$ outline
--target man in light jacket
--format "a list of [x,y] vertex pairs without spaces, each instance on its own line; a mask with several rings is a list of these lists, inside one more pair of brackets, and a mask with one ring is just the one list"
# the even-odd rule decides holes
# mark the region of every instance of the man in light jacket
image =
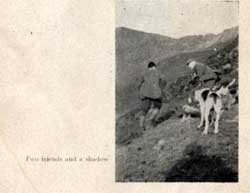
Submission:
[[140,89],[140,96],[142,104],[142,113],[140,119],[140,127],[144,128],[145,130],[145,119],[146,115],[149,115],[149,121],[154,122],[162,106],[162,91],[161,86],[162,82],[164,79],[162,75],[154,62],[149,62],[147,71],[143,77],[143,78]]
[[196,61],[192,59],[189,59],[186,64],[191,69],[194,74],[194,78],[198,77],[199,78],[201,82],[201,86],[205,88],[206,87],[212,89],[215,84],[218,80],[218,77],[216,73],[208,66],[202,63]]

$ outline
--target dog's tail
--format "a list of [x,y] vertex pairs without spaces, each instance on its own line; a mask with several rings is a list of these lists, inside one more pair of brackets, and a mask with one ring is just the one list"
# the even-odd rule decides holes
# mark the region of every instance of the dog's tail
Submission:
[[233,85],[236,81],[235,77],[227,86],[227,88],[228,88]]

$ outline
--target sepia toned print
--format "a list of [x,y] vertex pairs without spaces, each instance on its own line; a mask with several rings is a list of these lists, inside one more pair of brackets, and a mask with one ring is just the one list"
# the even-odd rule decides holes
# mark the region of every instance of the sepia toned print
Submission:
[[122,0],[116,2],[116,98],[116,131],[115,135],[116,145],[116,182],[238,182],[238,114],[239,98],[238,89],[239,85],[238,76],[239,61],[238,40],[239,36],[238,29],[238,1],[178,1],[134,1]]

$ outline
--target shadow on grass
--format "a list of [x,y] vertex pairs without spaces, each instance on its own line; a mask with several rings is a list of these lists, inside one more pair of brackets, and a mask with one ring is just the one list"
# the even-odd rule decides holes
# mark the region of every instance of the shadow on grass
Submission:
[[165,182],[238,182],[238,173],[229,168],[226,164],[221,157],[215,156],[208,156],[204,154],[204,149],[200,146],[193,144],[191,144],[185,149],[184,154],[185,154],[184,159],[178,161],[169,171],[165,173]]
[[131,143],[133,139],[140,137],[143,133],[144,132],[142,128],[140,128],[138,118],[136,118],[136,115],[139,111],[139,109],[135,109],[135,110],[128,113],[116,121],[116,144],[123,145],[127,145]]
[[[145,132],[139,125],[139,118],[138,114],[140,111],[140,109],[135,109],[135,110],[128,113],[116,121],[116,144],[123,145],[127,145],[131,143],[134,139],[139,137],[143,135]],[[171,110],[172,111],[168,111],[161,115],[158,119],[154,124],[154,128],[155,127],[163,122],[167,120],[175,114],[175,111]]]

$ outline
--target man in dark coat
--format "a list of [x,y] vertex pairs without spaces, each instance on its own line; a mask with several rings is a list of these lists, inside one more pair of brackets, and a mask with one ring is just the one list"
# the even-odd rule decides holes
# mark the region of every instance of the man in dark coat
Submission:
[[161,84],[164,79],[162,75],[153,61],[148,64],[148,68],[142,80],[140,90],[140,96],[142,103],[142,114],[140,118],[140,125],[143,129],[144,128],[145,120],[146,115],[149,115],[149,121],[154,122],[162,106],[162,95]]

